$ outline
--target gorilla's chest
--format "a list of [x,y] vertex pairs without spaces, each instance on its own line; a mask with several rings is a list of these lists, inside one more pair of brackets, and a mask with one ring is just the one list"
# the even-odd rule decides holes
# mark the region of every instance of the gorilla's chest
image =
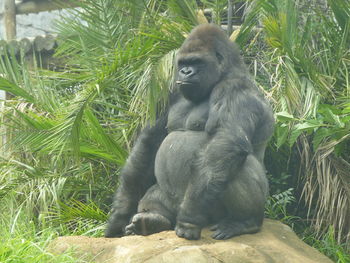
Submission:
[[195,104],[185,99],[180,99],[176,104],[172,106],[169,112],[168,119],[167,127],[169,133],[173,131],[181,130],[200,131],[204,131],[206,123],[208,119],[209,109],[209,103],[207,100],[202,102],[198,104]]

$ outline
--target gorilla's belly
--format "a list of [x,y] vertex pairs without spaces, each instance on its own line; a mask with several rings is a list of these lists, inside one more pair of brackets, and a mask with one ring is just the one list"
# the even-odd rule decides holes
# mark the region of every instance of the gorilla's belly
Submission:
[[205,147],[208,141],[208,136],[206,132],[202,131],[194,131],[186,130],[184,131],[173,131],[163,141],[157,153],[155,163],[155,175],[161,189],[169,194],[174,198],[182,198],[189,182],[195,176],[192,166],[196,159],[198,152]]

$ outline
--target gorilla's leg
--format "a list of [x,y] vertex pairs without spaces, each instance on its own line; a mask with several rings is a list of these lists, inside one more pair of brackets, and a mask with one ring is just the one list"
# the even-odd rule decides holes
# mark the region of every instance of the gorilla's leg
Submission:
[[231,237],[243,234],[249,234],[258,232],[260,230],[264,216],[264,205],[268,189],[268,185],[263,166],[260,163],[253,155],[248,155],[248,156],[241,170],[237,176],[229,185],[225,192],[223,201],[226,206],[228,214],[210,229],[214,232],[212,237],[216,239],[227,239]]
[[129,225],[126,226],[125,231],[126,235],[137,234],[143,235],[147,235],[167,230],[173,229],[174,222],[175,218],[174,212],[171,212],[167,207],[172,207],[167,197],[162,193],[157,184],[149,189],[141,200],[138,207],[138,213],[134,215]]
[[[196,177],[194,180],[195,183],[189,184],[179,210],[177,217],[177,223],[175,229],[177,235],[189,239],[200,239],[201,229],[209,223],[208,216],[216,200],[220,200],[232,182],[236,180],[246,161],[248,156],[252,151],[252,147],[246,135],[242,134],[243,128],[234,128],[233,126],[232,130],[221,129],[211,138],[209,143],[198,153],[198,160],[194,161],[193,170]],[[241,198],[238,194],[234,198]],[[231,208],[225,205],[227,209]]]
[[137,208],[139,201],[144,195],[146,192],[156,181],[154,174],[154,162],[159,146],[167,134],[166,126],[167,116],[166,111],[165,113],[159,117],[154,125],[145,127],[138,138],[128,159],[120,175],[120,185],[116,193],[113,204],[111,213],[105,233],[105,237],[110,237],[123,236],[126,225],[130,222],[131,217],[137,212]]
[[128,224],[132,215],[136,213],[137,209],[137,199],[128,193],[130,192],[124,189],[126,184],[122,184],[117,191],[111,214],[109,219],[105,233],[105,237],[117,237],[122,236],[126,233],[124,233],[126,225]]

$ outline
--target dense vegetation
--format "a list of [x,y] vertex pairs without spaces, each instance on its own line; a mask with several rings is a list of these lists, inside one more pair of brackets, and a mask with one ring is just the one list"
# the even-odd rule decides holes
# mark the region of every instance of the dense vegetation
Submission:
[[[3,148],[0,163],[0,201],[1,205],[0,262],[52,262],[53,256],[44,250],[48,242],[58,235],[80,235],[101,236],[113,194],[118,182],[118,172],[126,158],[138,129],[148,120],[153,120],[158,107],[164,103],[171,82],[174,54],[191,28],[207,18],[218,24],[225,22],[227,1],[157,1],[153,0],[143,1],[86,0],[72,19],[64,18],[57,24],[60,42],[56,55],[68,63],[57,72],[28,68],[23,58],[15,59],[11,52],[0,58],[0,88],[12,94],[3,104],[1,122]],[[273,104],[277,121],[276,131],[269,148],[266,161],[271,183],[271,197],[266,207],[266,215],[290,224],[306,242],[316,247],[337,262],[350,262],[349,250],[350,236],[350,146],[350,2],[341,0],[307,1],[277,0],[256,0],[247,2],[247,15],[241,28],[232,34],[240,46],[256,82]],[[55,258],[55,262],[79,262],[68,254]],[[211,9],[211,16],[206,18],[200,10]]]

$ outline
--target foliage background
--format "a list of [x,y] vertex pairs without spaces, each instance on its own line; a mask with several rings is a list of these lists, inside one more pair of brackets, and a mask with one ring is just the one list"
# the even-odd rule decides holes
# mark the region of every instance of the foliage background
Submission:
[[[206,18],[217,24],[225,23],[227,1],[157,1],[153,0],[143,1],[85,0],[80,9],[74,11],[74,18],[58,21],[57,27],[60,43],[56,55],[66,61],[66,65],[57,72],[28,67],[23,59],[14,57],[10,52],[0,58],[0,88],[12,94],[3,104],[1,122],[3,144],[0,164],[0,183],[1,221],[5,227],[0,233],[5,244],[0,253],[0,259],[5,262],[17,262],[16,255],[25,258],[30,255],[45,256],[48,262],[52,257],[44,249],[48,241],[58,235],[81,234],[95,236],[102,234],[114,191],[118,184],[118,172],[126,159],[138,130],[148,121],[152,122],[164,103],[171,84],[175,52],[193,26],[206,19],[200,10],[211,9],[212,15]],[[303,238],[337,262],[349,262],[350,224],[349,123],[350,117],[349,83],[350,45],[350,2],[341,0],[307,1],[275,0],[253,0],[242,5],[245,11],[244,23],[234,34],[254,78],[272,104],[276,113],[276,130],[267,153],[266,164],[270,174],[271,196],[266,207],[266,215],[290,224]],[[62,261],[74,260],[68,253]],[[44,248],[34,252],[28,248]],[[36,261],[34,257],[23,262]]]

